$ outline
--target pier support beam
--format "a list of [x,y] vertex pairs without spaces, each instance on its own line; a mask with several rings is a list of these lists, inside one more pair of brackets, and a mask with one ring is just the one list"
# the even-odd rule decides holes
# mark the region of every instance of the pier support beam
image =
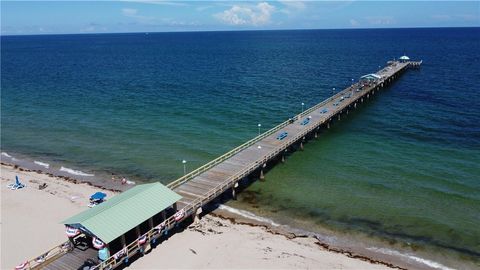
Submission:
[[300,149],[303,150],[304,150],[303,140],[300,144]]
[[338,117],[338,121],[342,120],[341,119],[341,116],[339,112]]
[[266,168],[266,163],[264,163],[261,168],[260,173],[260,177],[259,175],[260,180],[265,180],[264,173],[264,168]]
[[232,188],[232,198],[233,200],[237,200],[237,191],[235,190],[238,186],[238,182],[234,184]]
[[327,129],[330,129],[330,122],[331,121],[327,122]]
[[196,209],[194,219],[194,223],[198,223],[200,220],[200,215],[201,215],[203,211],[202,207],[198,207],[200,208]]
[[357,106],[357,102],[354,103],[354,107],[356,110]]
[[281,157],[281,162],[284,163],[285,163],[285,156],[283,153]]

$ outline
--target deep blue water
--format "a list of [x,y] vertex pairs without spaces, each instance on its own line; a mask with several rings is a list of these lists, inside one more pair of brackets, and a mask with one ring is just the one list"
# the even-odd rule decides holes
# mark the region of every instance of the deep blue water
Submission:
[[111,173],[125,175],[136,181],[158,180],[167,183],[183,174],[182,159],[188,160],[187,169],[192,170],[258,134],[257,123],[265,130],[300,112],[302,103],[311,106],[331,95],[333,87],[341,89],[363,74],[374,72],[387,61],[405,54],[424,63],[421,69],[409,71],[394,85],[322,136],[320,140],[308,144],[305,151],[292,155],[285,165],[276,167],[267,175],[268,181],[255,183],[234,204],[288,223],[294,220],[310,221],[309,230],[318,225],[349,231],[358,231],[390,239],[433,246],[447,254],[453,253],[475,258],[480,257],[480,90],[480,28],[445,28],[429,29],[328,30],[122,34],[29,36],[1,36],[1,152],[50,163],[55,169],[63,166],[95,175],[92,179]]

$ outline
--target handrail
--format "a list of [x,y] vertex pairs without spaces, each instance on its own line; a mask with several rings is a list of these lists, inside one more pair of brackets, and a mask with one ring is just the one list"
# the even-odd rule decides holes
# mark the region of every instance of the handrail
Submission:
[[53,258],[66,253],[72,249],[72,245],[70,241],[67,241],[50,249],[46,252],[39,256],[33,259],[28,260],[25,264],[25,268],[23,269],[34,269],[41,266]]
[[[180,210],[185,213],[183,218],[190,215],[193,210],[202,206],[205,202],[209,202],[213,196],[214,197],[223,192],[243,175],[244,175],[262,164],[262,161],[266,158],[261,158],[253,162],[252,162],[242,170],[231,176],[225,181],[219,184],[214,188],[210,190],[201,197],[198,198]],[[158,231],[157,227],[153,228],[143,235],[147,238],[147,242],[151,240],[153,236],[163,233],[164,230],[168,230],[175,225],[179,221],[175,221],[175,217],[171,216],[161,223],[164,224],[163,230]],[[109,257],[108,259],[91,269],[109,269],[118,265],[124,257],[116,258],[117,253]],[[266,156],[269,157],[279,153],[293,141],[297,140],[304,136],[303,132],[302,134],[296,136],[291,139],[286,141],[278,148],[269,152]],[[122,250],[119,252],[123,252],[127,255],[137,251],[138,247],[138,239],[129,244]],[[310,128],[307,133],[312,130]]]
[[[202,173],[217,165],[227,159],[251,146],[252,145],[278,131],[284,127],[288,125],[290,120],[287,120],[254,138],[209,162],[168,184],[167,185],[171,190],[179,186]],[[342,94],[345,89],[340,91],[333,96],[313,106],[301,113],[296,115],[293,119],[300,119],[314,111],[327,103],[332,99],[336,98]],[[357,84],[353,84],[351,87]]]
[[[207,203],[231,186],[242,177],[259,167],[272,157],[280,153],[292,143],[299,140],[314,129],[323,124],[331,117],[341,111],[348,105],[344,104],[338,107],[334,112],[330,112],[325,118],[317,120],[315,124],[304,130],[295,136],[286,140],[279,146],[260,158],[250,163],[243,169],[228,178],[214,188],[210,190],[201,197],[199,197],[180,210],[184,213],[183,217],[179,220],[175,220],[174,214],[160,224],[150,230],[139,238],[91,269],[110,269],[118,265],[125,257],[129,259],[129,254],[133,253],[141,249],[143,244],[138,241],[145,236],[147,244],[157,235],[162,234],[165,230],[169,230],[178,223],[193,213],[192,211]],[[172,189],[177,187],[245,149],[285,127],[291,122],[291,118],[241,145],[170,183],[167,186]],[[34,259],[25,262],[26,266],[24,269],[33,269],[42,265],[49,260],[57,256],[69,252],[72,247],[71,243],[68,241],[51,249],[42,255]],[[293,120],[298,120],[304,117],[342,95],[347,91],[354,88],[358,83],[356,83],[340,91],[331,97],[313,106],[294,117]],[[364,93],[355,99],[356,100],[370,92],[370,91],[386,81],[385,77],[367,88]],[[410,65],[410,61],[396,70],[387,77],[393,76],[401,70]],[[423,63],[420,60],[419,64]]]

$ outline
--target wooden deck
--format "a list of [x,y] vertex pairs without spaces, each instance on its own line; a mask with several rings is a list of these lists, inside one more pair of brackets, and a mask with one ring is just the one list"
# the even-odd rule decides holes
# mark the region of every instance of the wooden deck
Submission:
[[[197,214],[197,210],[229,189],[234,193],[238,181],[256,171],[263,175],[264,168],[274,160],[284,154],[285,150],[291,149],[294,145],[303,147],[303,141],[309,138],[323,127],[330,127],[330,123],[340,120],[343,115],[356,108],[358,104],[363,102],[399,77],[407,68],[420,66],[422,62],[395,62],[390,62],[387,66],[376,72],[382,78],[368,86],[362,87],[357,83],[350,86],[331,97],[308,109],[291,120],[282,123],[268,131],[180,178],[168,185],[172,189],[183,197],[177,204],[179,210],[184,212],[183,218]],[[58,256],[51,259],[54,261],[35,265],[31,268],[59,269],[79,269],[88,258],[97,261],[97,250],[90,248],[82,250],[76,247],[73,251],[66,253],[60,252]],[[116,268],[121,262],[112,257],[96,267],[98,269]],[[172,216],[166,220],[165,230],[172,228],[183,219],[177,220]],[[134,255],[137,249],[136,242],[127,245]],[[288,136],[281,140],[276,138],[281,132],[287,132]],[[306,119],[310,119],[306,125],[301,123]],[[154,233],[150,230],[149,235]]]
[[[383,78],[372,85],[361,90],[356,90],[360,87],[358,83],[354,84],[343,90],[326,100],[318,104],[296,117],[293,122],[286,125],[269,135],[265,137],[218,164],[182,183],[178,184],[174,184],[170,186],[176,192],[183,197],[178,205],[180,209],[184,208],[187,213],[191,213],[193,209],[198,208],[209,202],[210,194],[217,189],[222,189],[220,192],[233,187],[236,182],[253,171],[262,169],[272,158],[276,157],[291,146],[304,140],[307,135],[313,132],[321,126],[325,125],[335,119],[337,120],[341,118],[341,114],[355,108],[360,103],[374,94],[388,83],[397,78],[400,72],[404,71],[409,66],[416,66],[417,62],[410,62],[404,63],[396,62],[392,65],[387,66],[376,72]],[[281,132],[288,132],[288,136],[282,140],[278,140],[277,137]],[[310,119],[308,124],[304,125],[301,124],[306,118]],[[326,113],[321,113],[326,109]]]
[[82,269],[86,260],[92,259],[96,262],[98,262],[97,256],[98,252],[97,250],[93,248],[81,249],[77,247],[70,252],[66,253],[62,256],[53,261],[44,267],[43,269],[54,270],[77,269]]

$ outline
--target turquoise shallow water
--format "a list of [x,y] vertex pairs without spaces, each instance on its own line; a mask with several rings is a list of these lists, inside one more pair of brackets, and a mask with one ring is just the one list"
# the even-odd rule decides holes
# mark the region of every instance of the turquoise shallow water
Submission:
[[286,162],[267,173],[267,182],[256,182],[240,195],[239,201],[232,204],[273,218],[284,223],[294,223],[313,230],[325,227],[350,233],[359,232],[390,241],[407,242],[459,260],[478,260],[480,256],[480,169],[480,94],[478,90],[480,33],[478,28],[453,28],[449,29],[415,29],[282,31],[80,35],[40,36],[2,36],[1,67],[1,149],[9,155],[49,163],[54,170],[63,166],[88,174],[87,179],[107,178],[110,173],[125,175],[136,182],[160,180],[166,184],[183,174],[182,160],[186,158],[189,171],[257,135],[257,123],[265,130],[301,111],[301,102],[311,106],[331,95],[331,87],[342,88],[354,78],[376,70],[388,60],[406,53],[416,59],[424,59],[421,70],[407,72],[395,84],[314,141],[309,142],[304,151],[291,155]]

